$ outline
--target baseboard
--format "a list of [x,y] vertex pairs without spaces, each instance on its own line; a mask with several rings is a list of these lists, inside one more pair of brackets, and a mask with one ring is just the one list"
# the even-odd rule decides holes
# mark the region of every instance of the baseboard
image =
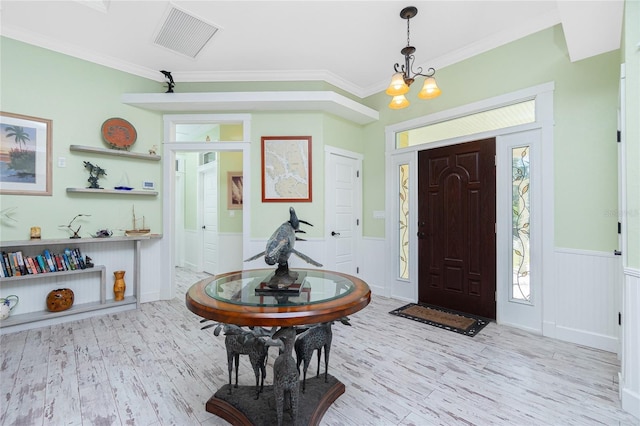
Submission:
[[532,334],[539,335],[541,335],[541,331],[537,329],[528,327],[525,327],[519,324],[500,321],[499,324],[502,326],[506,326],[526,331]]
[[191,262],[187,262],[185,261],[183,267],[193,272],[198,272],[198,268],[197,265]]
[[577,344],[603,350],[614,353],[617,353],[619,343],[617,338],[573,328],[556,325],[555,330],[554,337],[558,339]]
[[621,408],[634,416],[640,420],[640,394],[633,392],[626,388],[622,388],[621,393]]
[[161,294],[157,291],[153,292],[142,293],[140,296],[140,303],[146,303],[161,300],[160,295]]

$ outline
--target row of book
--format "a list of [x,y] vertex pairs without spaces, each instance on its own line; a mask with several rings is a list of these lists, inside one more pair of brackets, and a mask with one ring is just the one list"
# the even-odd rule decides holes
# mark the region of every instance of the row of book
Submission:
[[23,255],[22,251],[8,252],[2,251],[2,259],[0,271],[0,276],[5,277],[10,277],[73,270],[82,269],[86,269],[87,265],[83,256],[78,248],[71,249],[67,248],[61,253],[53,253],[45,249],[41,255],[31,256]]

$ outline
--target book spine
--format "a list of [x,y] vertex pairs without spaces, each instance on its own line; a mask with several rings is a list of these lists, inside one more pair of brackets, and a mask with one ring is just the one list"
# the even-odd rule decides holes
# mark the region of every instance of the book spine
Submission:
[[11,269],[10,267],[8,254],[6,251],[2,251],[2,256],[3,266],[5,270],[5,273],[7,277],[11,277],[12,275]]
[[24,256],[23,257],[23,262],[26,272],[25,276],[26,275],[30,275],[33,274],[31,267],[28,262],[28,257]]
[[71,270],[76,270],[77,268],[78,270],[76,261],[74,258],[73,254],[71,250],[67,248],[66,250],[65,248],[65,254],[68,256],[71,268]]
[[49,272],[48,265],[46,265],[44,257],[41,255],[37,255],[36,258],[42,272],[43,273]]
[[32,271],[32,274],[37,274],[39,273],[38,269],[36,265],[37,262],[31,257],[28,257],[27,260],[28,264],[30,267]]
[[62,255],[63,261],[65,265],[65,269],[68,270],[72,270],[69,258],[67,254],[68,253],[62,253]]
[[18,262],[16,253],[12,252],[11,254],[10,252],[10,256],[12,271],[14,276],[22,276]]
[[59,254],[54,254],[53,256],[57,270],[60,271],[64,271],[64,267],[63,265]]
[[47,249],[46,248],[43,252],[48,268],[50,272],[55,272],[56,270],[56,268],[53,262],[53,259],[49,250]]
[[16,258],[18,263],[18,267],[20,270],[21,275],[26,275],[28,274],[26,266],[24,262],[24,256],[22,252],[17,250],[16,254]]
[[86,269],[86,265],[80,250],[79,248],[75,248],[74,251],[78,260],[78,263],[81,269]]

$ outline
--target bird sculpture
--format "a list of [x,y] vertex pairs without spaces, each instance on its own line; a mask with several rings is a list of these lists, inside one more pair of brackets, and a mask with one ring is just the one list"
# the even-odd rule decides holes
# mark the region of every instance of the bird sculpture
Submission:
[[301,223],[313,226],[312,224],[298,218],[293,207],[289,207],[290,217],[289,221],[283,223],[271,236],[267,242],[265,251],[259,253],[245,260],[245,262],[254,260],[264,256],[265,262],[269,265],[273,265],[278,264],[276,274],[288,274],[288,261],[292,253],[296,255],[305,261],[315,266],[321,267],[323,265],[318,262],[298,251],[294,247],[296,240],[305,241],[299,238],[294,234],[305,231],[299,229]]
[[175,85],[173,78],[170,71],[163,70],[159,71],[164,75],[167,80],[167,91],[164,93],[172,93],[174,92],[173,88]]

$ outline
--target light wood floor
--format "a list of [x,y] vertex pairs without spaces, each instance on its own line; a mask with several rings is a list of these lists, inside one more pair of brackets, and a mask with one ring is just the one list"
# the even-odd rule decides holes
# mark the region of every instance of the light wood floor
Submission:
[[[617,395],[619,362],[614,354],[541,337],[491,323],[474,339],[387,314],[405,303],[374,296],[369,306],[351,317],[353,327],[335,324],[329,371],[346,385],[346,391],[325,414],[324,425],[640,425],[639,421],[621,410]],[[0,366],[0,423],[4,425],[219,425],[227,423],[205,411],[204,403],[227,379],[223,336],[215,337],[211,330],[200,331],[199,318],[185,308],[184,291],[202,276],[178,269],[179,293],[174,300],[142,304],[139,310],[94,318],[2,336]],[[240,382],[253,385],[253,374],[247,360],[242,360]],[[272,382],[272,365],[278,350],[271,349],[267,381]],[[314,361],[308,371],[316,371]]]

